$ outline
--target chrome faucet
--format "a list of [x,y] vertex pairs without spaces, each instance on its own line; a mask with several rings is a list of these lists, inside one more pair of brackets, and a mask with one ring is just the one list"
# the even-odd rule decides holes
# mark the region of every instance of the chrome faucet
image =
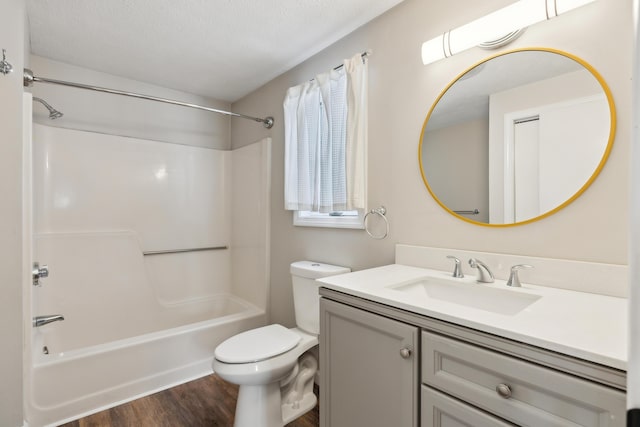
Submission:
[[456,278],[462,278],[465,276],[464,275],[461,269],[461,263],[459,259],[457,257],[453,256],[447,256],[447,258],[452,259],[453,259],[455,263],[454,270],[452,276]]
[[35,327],[39,327],[53,322],[60,321],[64,320],[64,317],[61,315],[46,315],[44,316],[37,316],[33,318],[33,326]]
[[521,283],[519,279],[518,272],[520,269],[525,268],[535,268],[531,265],[525,264],[518,264],[520,265],[515,265],[511,267],[511,271],[510,276],[506,284],[507,286],[516,287],[521,287]]
[[473,268],[478,268],[477,282],[486,283],[494,283],[494,277],[488,266],[479,260],[474,258],[469,259],[469,265]]

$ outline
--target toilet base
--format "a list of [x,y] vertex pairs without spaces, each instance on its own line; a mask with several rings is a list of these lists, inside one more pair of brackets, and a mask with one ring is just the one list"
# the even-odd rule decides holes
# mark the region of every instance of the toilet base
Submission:
[[317,403],[317,398],[313,391],[314,376],[317,371],[317,361],[312,354],[306,353],[301,357],[289,376],[280,381],[261,385],[240,385],[236,407],[234,427],[281,427],[299,417],[314,408]]
[[307,394],[300,400],[293,404],[289,403],[281,404],[280,388],[278,383],[259,386],[244,385],[240,386],[235,414],[234,427],[282,427],[311,410],[317,405],[317,396],[312,392]]
[[311,410],[315,407],[317,403],[317,399],[316,395],[312,391],[312,393],[305,395],[301,401],[297,402],[295,409],[293,404],[282,404],[282,415],[283,425],[291,422],[302,415]]
[[288,423],[299,417],[313,408],[317,402],[317,398],[313,391],[314,380],[318,367],[317,359],[311,353],[307,352],[299,359],[292,379],[288,379],[281,383],[282,417],[284,424]]
[[234,427],[283,427],[281,407],[280,389],[279,382],[263,385],[241,385],[239,389],[238,397],[235,414]]

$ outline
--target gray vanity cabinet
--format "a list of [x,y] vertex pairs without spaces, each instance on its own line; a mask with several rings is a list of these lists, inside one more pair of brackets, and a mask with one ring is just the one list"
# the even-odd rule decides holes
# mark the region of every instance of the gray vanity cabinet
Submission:
[[625,394],[621,391],[499,353],[471,344],[434,333],[422,331],[422,377],[423,383],[513,423],[524,426],[566,427],[571,426],[596,427],[625,427]]
[[321,302],[320,373],[320,422],[322,427],[418,427],[419,369],[419,328],[391,319],[323,298]]
[[320,384],[320,421],[322,427],[401,427],[405,426],[438,427],[624,427],[626,411],[625,393],[626,373],[616,369],[421,315],[321,287]]
[[421,393],[421,427],[513,427],[513,424],[508,423],[486,413],[438,391],[426,386],[422,386]]

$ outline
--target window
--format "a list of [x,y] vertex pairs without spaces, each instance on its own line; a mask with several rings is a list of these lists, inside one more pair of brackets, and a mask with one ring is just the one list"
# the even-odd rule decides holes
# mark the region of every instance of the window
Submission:
[[348,211],[336,211],[328,213],[324,213],[309,211],[294,211],[293,223],[297,226],[328,227],[335,228],[344,228],[363,229],[364,227],[363,221],[364,215],[364,210],[352,210]]
[[357,55],[344,62],[344,66],[319,75],[313,80],[289,89],[283,103],[285,120],[285,209],[294,211],[294,225],[348,228],[362,228],[366,201],[367,88],[367,64],[361,55]]

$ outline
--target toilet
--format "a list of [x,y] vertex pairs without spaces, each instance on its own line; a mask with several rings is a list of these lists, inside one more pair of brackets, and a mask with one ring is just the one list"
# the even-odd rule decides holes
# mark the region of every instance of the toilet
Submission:
[[234,427],[281,427],[312,409],[318,401],[313,391],[314,378],[318,368],[318,360],[309,350],[318,345],[319,325],[319,283],[314,279],[350,272],[349,268],[308,261],[299,261],[291,264],[290,270],[292,278],[295,313],[297,327],[290,329],[278,324],[273,324],[241,333],[222,342],[215,350],[212,367],[214,372],[223,379],[240,386],[236,407]]

